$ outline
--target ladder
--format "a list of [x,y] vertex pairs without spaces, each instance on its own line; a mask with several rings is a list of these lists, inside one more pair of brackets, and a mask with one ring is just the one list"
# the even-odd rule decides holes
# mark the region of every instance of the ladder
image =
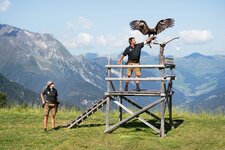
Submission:
[[107,98],[104,97],[103,99],[100,99],[93,105],[82,114],[79,116],[74,120],[70,123],[67,124],[62,127],[65,127],[72,128],[77,126],[90,116],[95,112],[105,105],[107,101]]

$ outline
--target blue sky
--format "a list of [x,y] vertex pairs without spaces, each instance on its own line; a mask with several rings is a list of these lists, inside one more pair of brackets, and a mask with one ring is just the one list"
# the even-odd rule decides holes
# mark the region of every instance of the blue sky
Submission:
[[[34,32],[54,34],[52,35],[63,43],[68,50],[74,55],[83,54],[89,52],[96,52],[100,54],[114,54],[122,52],[128,45],[127,39],[131,36],[136,37],[137,42],[141,42],[148,38],[137,31],[130,31],[129,22],[133,20],[140,19],[145,20],[150,27],[154,27],[160,19],[169,18],[175,18],[175,26],[166,30],[157,36],[158,41],[164,41],[180,35],[180,39],[168,44],[165,51],[166,55],[184,56],[195,52],[199,52],[206,55],[225,54],[225,21],[224,17],[225,11],[225,1],[221,0],[186,0],[182,1],[174,0],[169,1],[163,0],[159,1],[145,0],[140,1],[124,0],[123,1],[117,0],[110,1],[102,0],[96,0],[92,1],[88,0],[6,0],[0,0],[0,23],[11,25]],[[151,54],[157,55],[159,47],[155,46],[151,49],[147,46],[143,49]]]

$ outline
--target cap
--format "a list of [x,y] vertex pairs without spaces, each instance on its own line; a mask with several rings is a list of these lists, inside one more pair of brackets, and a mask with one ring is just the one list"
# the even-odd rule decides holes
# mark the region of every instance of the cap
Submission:
[[47,84],[47,86],[51,86],[49,85],[54,84],[54,82],[52,81],[48,81]]

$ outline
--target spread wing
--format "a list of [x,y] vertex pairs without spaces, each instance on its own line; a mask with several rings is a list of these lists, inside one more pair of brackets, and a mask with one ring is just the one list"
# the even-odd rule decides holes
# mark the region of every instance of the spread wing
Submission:
[[144,20],[135,20],[131,22],[130,21],[130,26],[132,30],[139,30],[142,34],[146,35],[149,31],[150,29],[147,24]]
[[157,23],[157,24],[155,28],[157,34],[161,33],[163,31],[167,28],[175,26],[174,25],[174,19],[170,18],[165,19],[161,20]]

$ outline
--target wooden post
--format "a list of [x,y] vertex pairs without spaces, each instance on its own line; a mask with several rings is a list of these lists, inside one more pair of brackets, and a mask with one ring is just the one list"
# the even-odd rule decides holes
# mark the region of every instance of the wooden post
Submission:
[[[119,121],[123,120],[122,119],[122,107],[119,106]],[[124,77],[123,76],[123,68],[120,68],[120,78]],[[122,79],[120,82],[120,88],[119,86],[120,89],[118,90],[122,91],[123,90]],[[123,100],[121,96],[120,95],[119,102],[121,104],[122,104],[122,100]],[[123,66],[123,61],[121,63]]]
[[[161,102],[161,122],[160,133],[160,137],[165,137],[165,99],[164,97],[164,101]],[[166,93],[165,84],[165,80],[161,81],[161,94],[165,94],[166,95],[165,91]],[[162,77],[166,76],[165,75],[165,70],[163,67],[162,72]],[[162,96],[161,98],[163,98]]]
[[160,133],[160,137],[165,137],[165,100],[161,102],[161,122]]
[[[172,80],[168,83],[170,87],[169,90],[170,88],[169,93],[168,104],[169,116],[170,124],[171,128],[174,128],[172,116],[172,103],[173,89],[173,85]],[[170,68],[170,75],[173,76],[174,75],[173,68]]]
[[159,58],[159,63],[160,65],[165,63],[164,60],[165,60],[164,51],[165,44],[158,44],[160,45]]
[[[106,130],[109,129],[109,113],[110,109],[109,111],[110,103],[110,96],[107,97],[106,108]],[[110,77],[111,75],[111,68],[107,68],[107,77]],[[107,92],[111,91],[110,90],[110,81],[107,81]],[[109,57],[108,59],[108,65],[112,64],[111,63],[111,59]]]

